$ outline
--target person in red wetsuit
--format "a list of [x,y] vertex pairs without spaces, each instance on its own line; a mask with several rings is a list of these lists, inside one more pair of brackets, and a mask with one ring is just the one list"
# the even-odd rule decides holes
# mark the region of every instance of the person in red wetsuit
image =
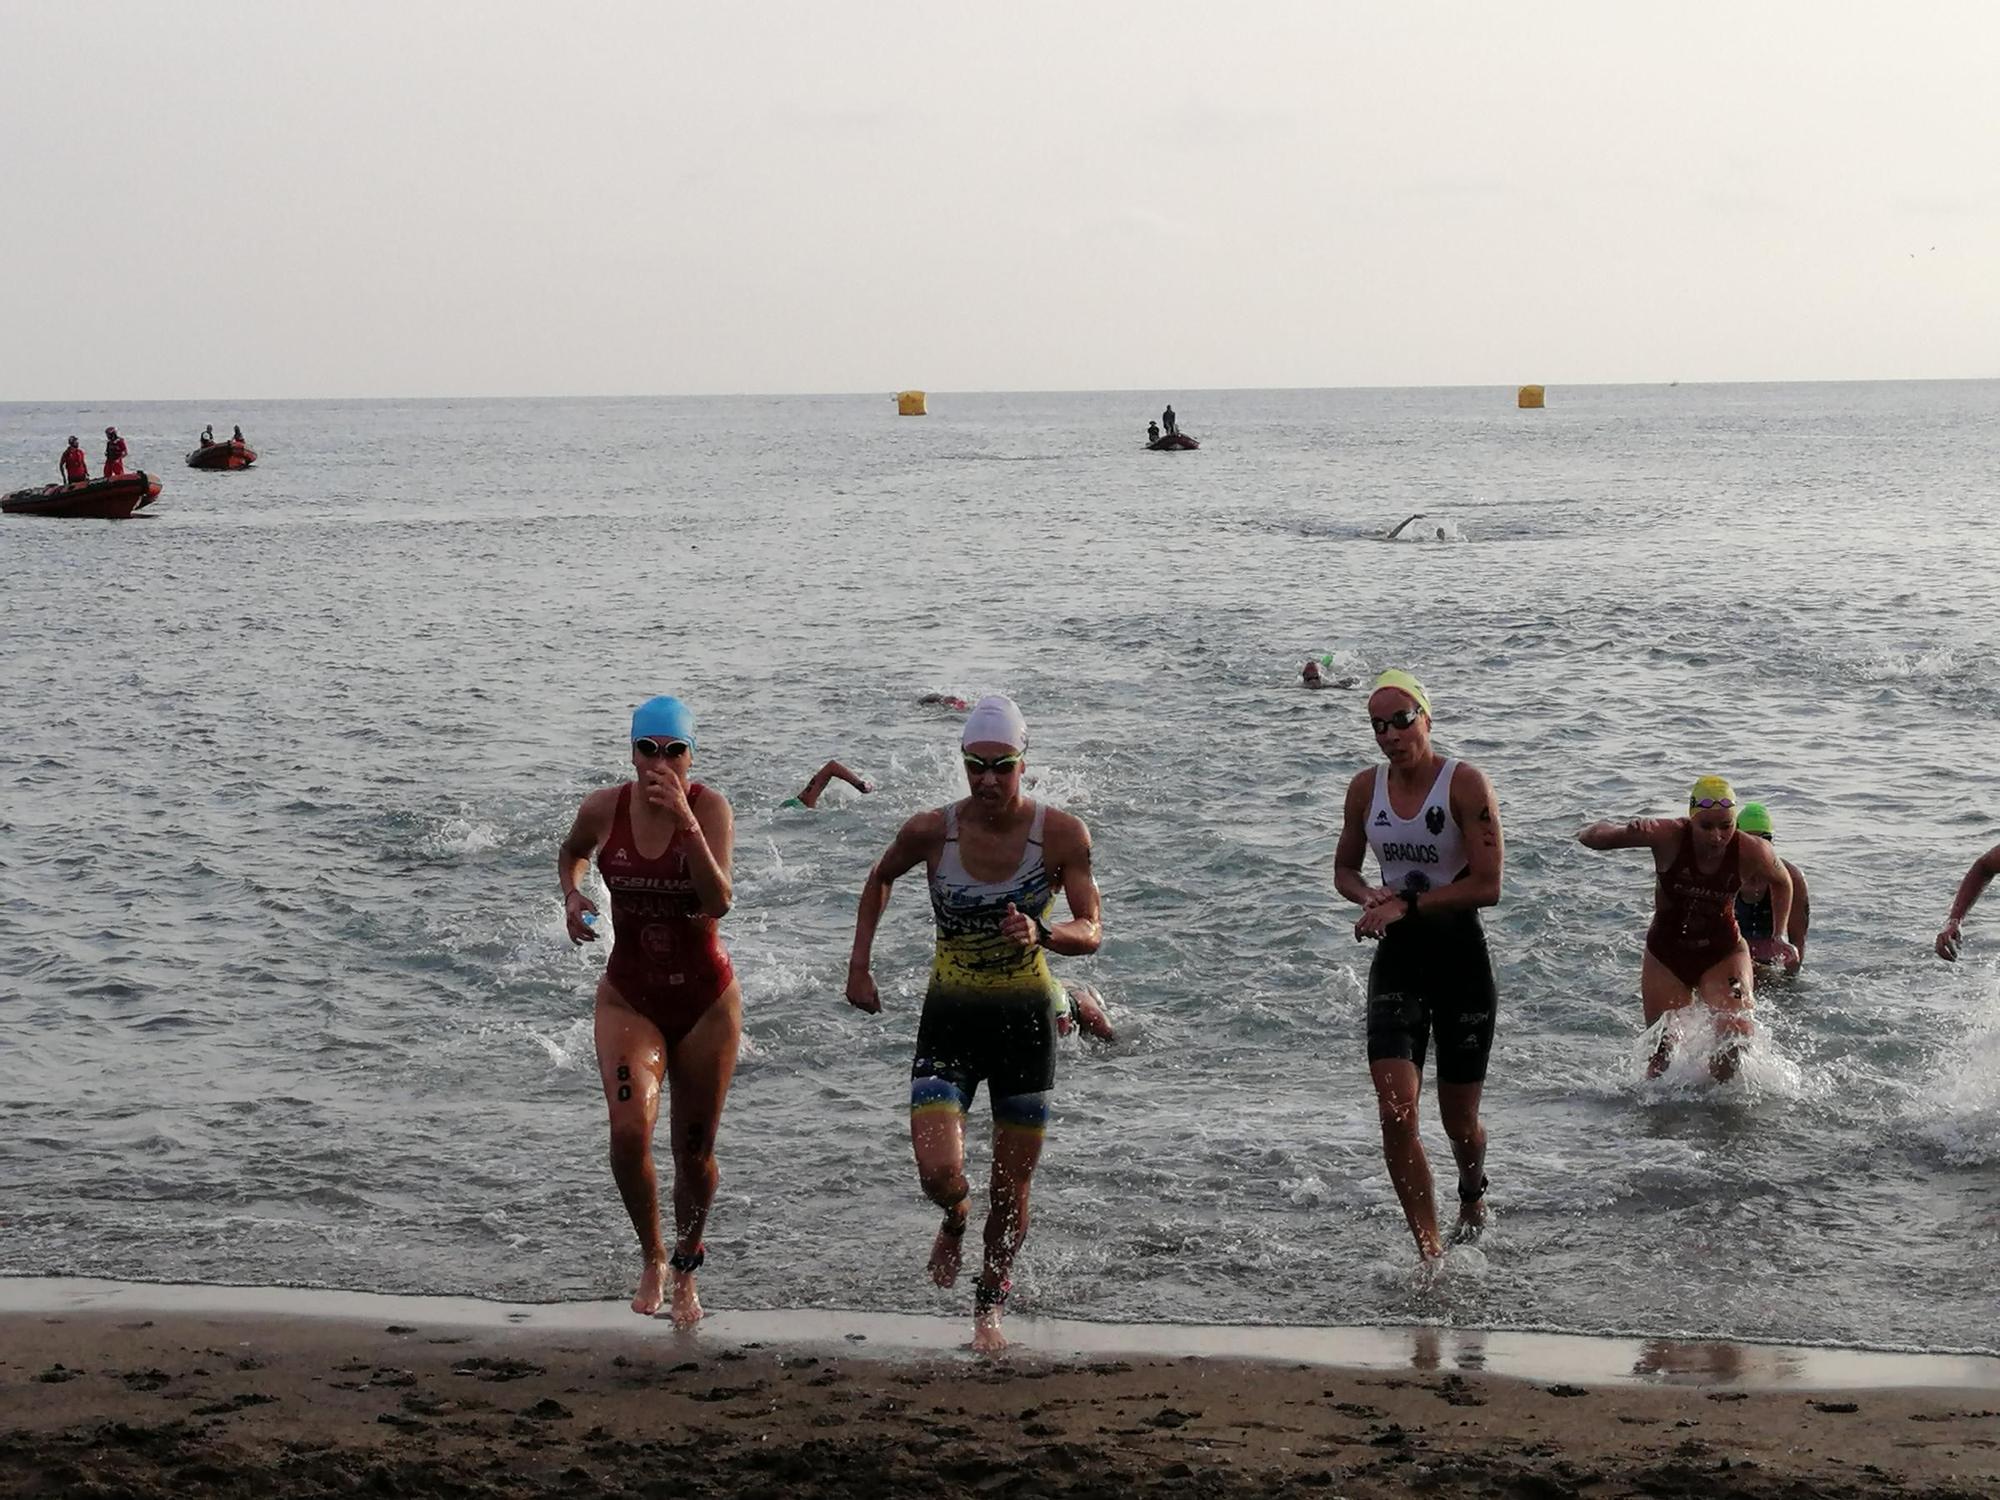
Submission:
[[[1655,915],[1647,935],[1641,978],[1643,1013],[1649,1028],[1671,1011],[1688,1007],[1697,995],[1712,1013],[1717,1046],[1710,1063],[1711,1074],[1720,1081],[1735,1075],[1741,1042],[1752,1034],[1753,984],[1750,951],[1737,926],[1734,901],[1747,873],[1769,883],[1774,933],[1787,931],[1792,895],[1791,877],[1771,845],[1737,831],[1737,795],[1725,779],[1709,775],[1694,783],[1686,818],[1600,821],[1578,832],[1579,842],[1596,850],[1642,847],[1652,850],[1656,873]],[[1675,1039],[1664,1027],[1647,1069],[1656,1077],[1668,1067]],[[1785,939],[1773,939],[1773,957],[1795,966],[1798,956]]]
[[[694,1275],[704,1261],[703,1233],[719,1179],[714,1150],[719,1120],[736,1062],[741,1026],[741,995],[716,925],[732,904],[733,811],[724,795],[689,778],[696,744],[693,713],[676,697],[655,697],[637,707],[631,725],[632,781],[587,795],[556,861],[571,942],[595,941],[598,909],[577,886],[593,855],[610,894],[614,946],[595,996],[595,1043],[610,1120],[610,1155],[613,1174],[641,1244],[644,1266],[632,1310],[650,1317],[667,1301],[669,1276],[675,1324],[689,1327],[702,1317]],[[667,1095],[673,1163],[674,1246],[670,1255],[662,1238],[652,1139],[663,1085]]]
[[103,472],[105,478],[121,476],[126,473],[124,461],[128,451],[127,445],[114,427],[107,427],[105,434],[106,441]]
[[89,479],[87,458],[76,435],[70,435],[66,449],[61,456],[60,465],[64,483],[71,485],[86,483]]

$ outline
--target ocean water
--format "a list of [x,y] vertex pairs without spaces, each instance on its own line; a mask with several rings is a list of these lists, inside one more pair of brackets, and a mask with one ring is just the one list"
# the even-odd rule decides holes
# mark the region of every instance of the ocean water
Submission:
[[[552,857],[582,794],[620,778],[630,704],[674,690],[701,714],[699,774],[737,807],[736,907],[724,923],[747,1003],[703,1291],[716,1307],[964,1311],[922,1276],[934,1215],[915,1189],[903,1105],[931,932],[920,878],[899,886],[876,950],[885,1014],[863,1017],[840,998],[854,906],[867,866],[906,816],[959,794],[954,718],[919,695],[1010,691],[1030,717],[1035,791],[1090,822],[1107,917],[1103,953],[1060,969],[1101,986],[1122,1034],[1109,1048],[1068,1041],[1016,1305],[1108,1321],[1446,1324],[1994,1352],[2000,1263],[2000,907],[1975,913],[1964,960],[1944,966],[1928,948],[1965,866],[1999,837],[2000,383],[1556,388],[1540,413],[1493,389],[937,396],[921,421],[881,397],[0,407],[0,489],[42,481],[67,435],[115,423],[167,487],[152,516],[123,524],[0,520],[0,1271],[562,1299],[627,1292],[637,1255],[608,1173],[588,1014],[602,954],[564,941]],[[1301,691],[1297,663],[1324,651],[1361,673],[1404,664],[1431,685],[1440,742],[1492,776],[1508,834],[1506,897],[1489,921],[1503,1004],[1487,1099],[1495,1228],[1426,1289],[1383,1168],[1361,1037],[1367,952],[1330,884],[1341,786],[1375,755],[1359,691]],[[1693,1064],[1647,1082],[1636,982],[1652,882],[1643,853],[1590,854],[1571,835],[1591,818],[1672,812],[1691,777],[1712,770],[1768,801],[1814,900],[1806,973],[1759,994],[1760,1040],[1740,1080],[1717,1087]],[[264,458],[244,474],[195,474],[178,460],[203,421],[240,422]],[[830,754],[877,780],[810,813],[777,807]],[[1200,452],[1144,453],[1141,428],[1168,394]]]

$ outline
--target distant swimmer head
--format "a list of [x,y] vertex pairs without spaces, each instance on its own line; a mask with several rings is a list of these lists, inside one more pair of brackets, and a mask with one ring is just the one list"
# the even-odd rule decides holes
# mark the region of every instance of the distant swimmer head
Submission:
[[1324,678],[1320,661],[1309,658],[1303,665],[1301,672],[1302,682],[1309,687],[1324,687]]
[[1718,848],[1734,834],[1739,803],[1732,785],[1723,777],[1711,775],[1699,778],[1691,789],[1689,797],[1689,818],[1698,843],[1713,850]]
[[677,743],[685,745],[690,754],[696,745],[694,717],[691,710],[677,697],[663,695],[649,699],[635,709],[631,723],[631,739],[636,747],[643,741],[656,746],[656,753]]
[[1774,839],[1774,822],[1766,806],[1759,802],[1745,802],[1737,811],[1737,827],[1739,831],[1770,841]]
[[105,430],[106,437],[114,437],[118,434],[115,427],[108,426]]
[[1003,746],[1014,751],[1024,751],[1028,742],[1028,732],[1022,712],[1010,697],[995,694],[981,697],[968,714],[961,737],[962,748],[977,745]]

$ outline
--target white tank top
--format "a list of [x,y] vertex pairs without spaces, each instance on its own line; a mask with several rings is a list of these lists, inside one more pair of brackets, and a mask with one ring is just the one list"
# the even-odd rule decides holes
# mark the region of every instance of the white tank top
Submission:
[[1450,806],[1450,789],[1458,761],[1446,759],[1415,818],[1405,819],[1397,814],[1389,798],[1387,765],[1378,767],[1373,797],[1368,815],[1367,839],[1380,864],[1382,884],[1395,890],[1415,893],[1452,883],[1469,869],[1463,836]]

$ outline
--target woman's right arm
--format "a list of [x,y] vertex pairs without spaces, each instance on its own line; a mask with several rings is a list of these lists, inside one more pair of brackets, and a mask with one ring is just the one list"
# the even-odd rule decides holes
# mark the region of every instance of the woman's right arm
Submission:
[[595,915],[598,909],[579,888],[579,882],[587,871],[591,857],[609,831],[610,810],[616,797],[616,788],[605,788],[588,794],[581,805],[571,828],[559,847],[556,862],[559,886],[563,895],[567,933],[573,943],[597,940],[597,932],[582,919],[586,913]]
[[932,810],[910,818],[871,868],[860,898],[846,984],[846,998],[852,1006],[872,1014],[880,1011],[880,996],[871,972],[873,940],[891,894],[894,881],[926,859],[943,838],[942,812]]
[[1599,850],[1645,847],[1657,850],[1664,839],[1674,836],[1678,831],[1680,819],[1637,818],[1622,823],[1610,820],[1601,820],[1586,827],[1577,834],[1578,841],[1588,848]]

